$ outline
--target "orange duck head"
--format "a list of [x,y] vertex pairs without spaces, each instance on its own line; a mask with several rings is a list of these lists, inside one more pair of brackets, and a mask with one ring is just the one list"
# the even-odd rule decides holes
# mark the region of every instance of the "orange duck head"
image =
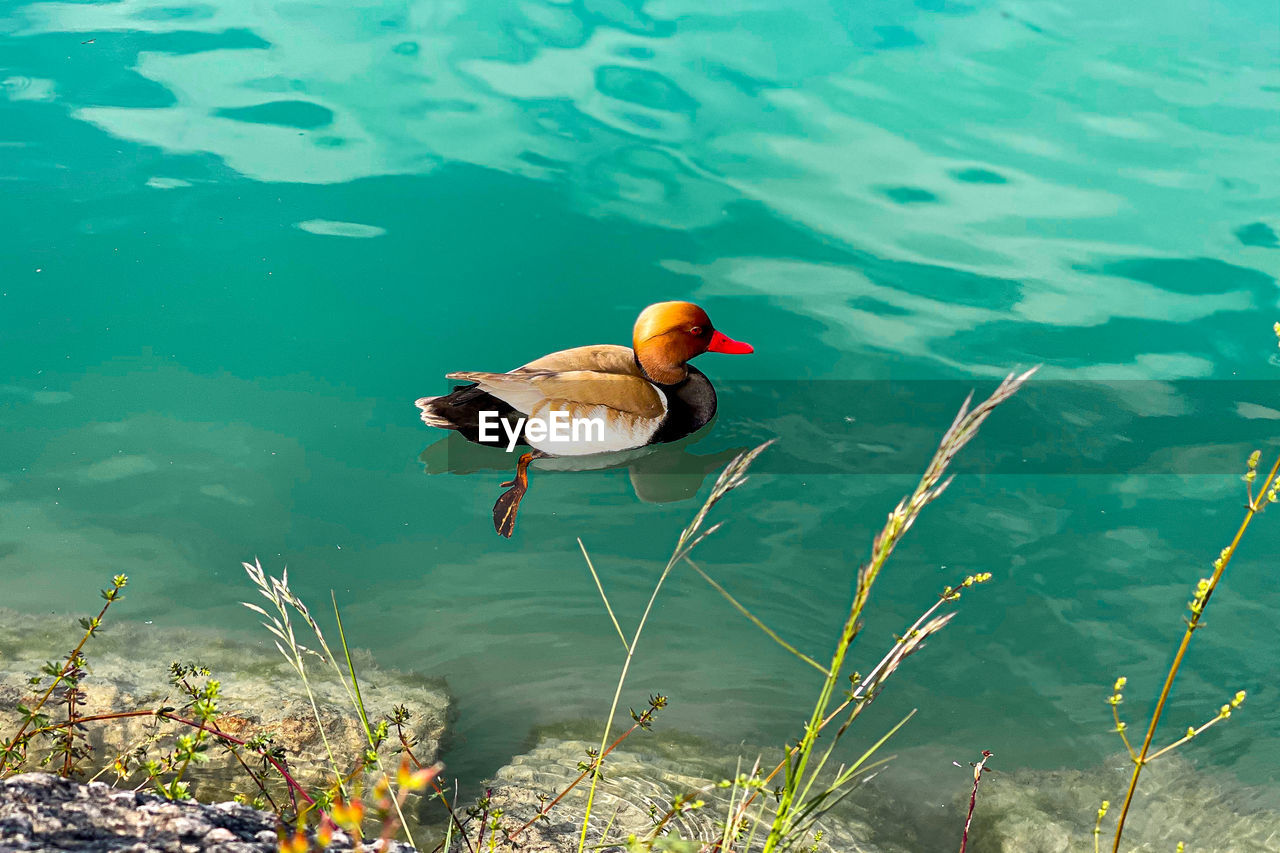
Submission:
[[689,302],[672,301],[653,304],[644,309],[638,317],[633,332],[633,348],[640,364],[649,378],[661,384],[677,384],[688,376],[687,361],[707,351],[738,354],[753,353],[753,347],[749,344],[731,339],[714,328],[707,314],[701,307]]

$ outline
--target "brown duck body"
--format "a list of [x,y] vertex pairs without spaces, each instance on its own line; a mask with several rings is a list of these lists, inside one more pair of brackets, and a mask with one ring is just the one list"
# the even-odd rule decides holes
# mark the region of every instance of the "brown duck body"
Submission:
[[[538,456],[579,456],[631,450],[688,436],[709,422],[716,412],[716,395],[708,378],[687,362],[704,352],[751,353],[751,345],[732,340],[715,329],[704,310],[692,303],[675,301],[652,304],[641,312],[633,329],[633,347],[602,345],[579,347],[549,354],[507,373],[452,372],[447,377],[472,383],[442,397],[425,397],[416,401],[424,424],[455,430],[473,442],[513,448],[517,443],[533,447],[518,460],[515,477],[495,503],[493,513],[495,529],[506,538],[513,533],[517,510],[528,487],[528,466]],[[570,426],[568,433],[553,431],[557,421]]]
[[[614,345],[591,345],[552,353],[506,373],[458,372],[448,374],[449,378],[473,382],[445,396],[417,400],[425,424],[455,430],[477,444],[507,447],[510,441],[506,428],[481,435],[481,412],[493,412],[515,431],[517,444],[531,446],[547,455],[570,456],[625,450],[676,440],[697,431],[714,417],[717,402],[714,389],[704,373],[686,364],[683,377],[670,385],[657,382],[647,374],[632,348]],[[526,418],[550,419],[553,412],[563,412],[570,419],[598,420],[604,427],[578,441],[556,442],[530,437],[525,433]]]

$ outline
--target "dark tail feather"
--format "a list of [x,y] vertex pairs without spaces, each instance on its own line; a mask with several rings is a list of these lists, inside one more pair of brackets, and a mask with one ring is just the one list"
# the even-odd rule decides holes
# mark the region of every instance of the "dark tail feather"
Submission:
[[479,422],[481,412],[495,412],[501,418],[511,418],[513,423],[520,417],[510,405],[482,390],[475,384],[458,387],[448,395],[419,398],[414,404],[420,409],[422,422],[432,427],[458,431],[470,441],[501,446],[507,444],[504,436],[497,441],[479,442]]
[[420,417],[424,424],[433,427],[447,429],[457,429],[456,425],[449,420],[445,413],[436,410],[436,402],[444,398],[438,396],[419,398],[414,404],[421,410]]

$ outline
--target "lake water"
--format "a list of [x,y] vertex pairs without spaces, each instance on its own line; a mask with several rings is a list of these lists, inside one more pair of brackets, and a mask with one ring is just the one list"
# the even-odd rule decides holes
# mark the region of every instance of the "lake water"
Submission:
[[[266,640],[240,602],[252,594],[238,563],[257,555],[319,609],[335,589],[351,636],[385,663],[449,679],[461,714],[448,764],[470,786],[524,747],[534,726],[605,715],[621,649],[577,548],[581,536],[625,625],[632,625],[708,473],[736,450],[777,437],[751,481],[716,510],[727,525],[700,549],[702,566],[795,645],[823,659],[846,610],[852,576],[889,508],[908,490],[965,394],[1020,366],[1044,365],[1037,382],[1000,410],[956,466],[961,476],[913,529],[882,577],[854,664],[865,671],[945,583],[986,570],[996,579],[964,600],[955,623],[903,668],[861,724],[865,742],[915,706],[922,710],[897,740],[942,794],[966,783],[950,763],[993,749],[1000,767],[1092,767],[1116,755],[1105,698],[1117,674],[1129,676],[1129,721],[1137,728],[1164,678],[1191,590],[1240,523],[1247,452],[1276,453],[1280,247],[1280,41],[1273,2],[842,2],[593,0],[504,3],[123,0],[103,3],[7,1],[0,10],[0,602],[26,611],[86,612],[111,573],[133,579],[121,618],[206,625]],[[697,300],[727,334],[754,343],[755,356],[706,355],[697,363],[720,387],[721,414],[708,432],[643,467],[535,475],[513,540],[496,537],[488,514],[512,458],[463,454],[419,423],[413,399],[446,390],[448,370],[505,370],[555,348],[628,341],[635,314],[650,301]],[[757,745],[796,736],[817,680],[689,571],[676,572],[643,640],[624,706],[661,690],[672,700],[658,727]],[[1187,752],[1249,783],[1280,791],[1279,518],[1264,514],[1249,533],[1193,646],[1166,717],[1170,739],[1245,688],[1246,708]]]

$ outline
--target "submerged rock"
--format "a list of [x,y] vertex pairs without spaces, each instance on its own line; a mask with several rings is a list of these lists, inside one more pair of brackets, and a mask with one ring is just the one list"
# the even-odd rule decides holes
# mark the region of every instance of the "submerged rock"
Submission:
[[[153,794],[114,789],[102,783],[81,784],[44,773],[27,773],[0,781],[0,853],[61,853],[106,853],[123,850],[134,853],[278,853],[277,821],[274,815],[233,803],[210,805],[193,802],[173,802]],[[328,849],[335,851],[372,848],[370,844],[357,848],[345,833],[337,831]],[[413,848],[396,842],[385,853],[413,853]]]
[[[611,852],[624,850],[627,835],[647,838],[678,797],[694,794],[705,805],[670,818],[659,833],[668,837],[707,842],[720,837],[722,822],[729,810],[731,789],[716,784],[751,769],[751,760],[741,764],[721,750],[694,739],[636,733],[606,757],[604,778],[596,792],[587,839],[588,848]],[[578,763],[587,761],[587,750],[598,748],[599,741],[546,735],[534,747],[499,770],[490,784],[490,810],[502,809],[502,824],[509,832],[529,821],[582,772]],[[504,853],[566,853],[576,851],[590,783],[589,777],[566,795],[547,815],[509,841],[499,832],[495,850]],[[915,849],[893,843],[871,843],[875,830],[866,815],[842,808],[838,814],[828,814],[818,825],[821,835],[810,834],[807,843],[796,848],[828,853],[916,853]],[[759,828],[749,849],[755,851],[762,847],[768,824]],[[766,790],[756,802],[768,805],[772,799]]]
[[[1173,851],[1180,841],[1197,853],[1277,853],[1280,849],[1280,814],[1262,801],[1261,792],[1248,789],[1210,770],[1201,770],[1179,756],[1167,756],[1149,765],[1144,771],[1126,824],[1122,842],[1125,850]],[[1092,849],[1094,820],[1100,803],[1107,798],[1112,806],[1102,825],[1102,838],[1110,842],[1129,779],[1130,765],[1124,756],[1097,770],[1023,771],[1005,775],[982,787],[972,835],[978,843],[970,845],[973,853],[1056,853]]]
[[[721,747],[694,740],[636,733],[605,760],[605,780],[596,793],[587,845],[611,853],[622,851],[628,834],[646,837],[678,796],[696,792],[706,805],[667,823],[670,836],[705,841],[718,837],[730,793],[714,783],[750,768],[755,752],[740,764]],[[1125,850],[1173,851],[1180,840],[1197,853],[1280,853],[1280,815],[1259,790],[1245,788],[1215,771],[1200,769],[1174,755],[1148,766],[1123,835]],[[1092,770],[998,772],[984,778],[969,838],[968,853],[1069,853],[1093,849],[1094,818],[1103,798],[1113,802],[1101,836],[1109,839],[1128,780],[1126,759]],[[938,756],[915,750],[899,759],[889,772],[863,784],[818,824],[823,836],[794,848],[832,853],[903,853],[957,848],[967,811],[971,776],[956,770],[955,794],[938,800],[925,792],[938,788],[915,763],[939,764]],[[587,750],[600,744],[562,731],[544,733],[533,748],[497,771],[491,783],[490,813],[501,808],[503,826],[509,831],[525,823],[578,776]],[[551,810],[546,821],[538,821],[508,843],[499,832],[496,850],[526,853],[564,853],[576,851],[589,783],[587,779]],[[763,828],[748,849],[756,852],[762,845]],[[763,753],[777,760],[777,751]]]
[[[314,790],[332,785],[333,774],[322,734],[303,683],[272,645],[254,646],[207,631],[112,622],[86,646],[88,675],[80,682],[84,697],[77,716],[173,706],[180,711],[186,699],[169,681],[170,662],[206,665],[222,684],[216,725],[227,733],[242,740],[265,734],[286,751],[288,769],[305,789]],[[352,654],[371,723],[390,713],[395,705],[404,705],[411,715],[404,732],[417,740],[414,755],[424,763],[436,761],[450,711],[450,699],[443,682],[377,667],[368,654]],[[32,689],[27,680],[75,640],[72,620],[40,618],[0,610],[0,740],[8,740],[21,724],[16,704],[30,701]],[[150,743],[157,730],[165,736],[148,747],[155,758],[170,748],[173,734],[193,731],[182,725],[148,716],[87,723],[83,730],[93,754],[83,765],[85,777],[105,770],[104,780],[118,781],[111,763]],[[317,709],[339,767],[348,772],[366,747],[366,736],[342,682],[325,664],[314,658],[307,667]],[[214,743],[205,753],[209,760],[187,774],[193,795],[205,801],[229,799],[236,793],[255,794],[256,787],[233,754]],[[38,770],[51,752],[52,740],[33,740],[26,770]],[[65,707],[50,701],[43,711],[54,720],[65,719]],[[146,778],[134,768],[119,783],[135,785]],[[246,752],[245,761],[260,768],[261,760]],[[282,795],[282,783],[272,790]],[[279,774],[267,774],[278,783]]]

